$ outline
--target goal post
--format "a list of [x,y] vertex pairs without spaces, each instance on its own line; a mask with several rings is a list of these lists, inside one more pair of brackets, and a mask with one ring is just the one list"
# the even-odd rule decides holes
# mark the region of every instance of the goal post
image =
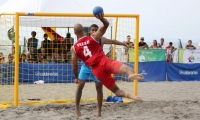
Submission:
[[[29,83],[20,83],[20,69],[27,69],[24,71],[29,71],[30,73],[30,70],[20,65],[19,56],[20,56],[18,50],[19,52],[20,37],[22,36],[23,37],[21,33],[26,31],[24,30],[30,31],[30,29],[25,28],[23,31],[20,27],[21,25],[25,26],[42,27],[55,27],[60,26],[57,28],[67,28],[67,27],[72,29],[74,24],[72,26],[72,23],[78,22],[83,25],[84,28],[86,24],[87,25],[96,24],[100,25],[101,23],[90,13],[64,13],[42,12],[28,13],[22,12],[18,12],[14,13],[2,13],[1,16],[8,15],[12,16],[11,19],[12,19],[14,23],[15,37],[15,52],[14,57],[15,55],[14,64],[14,87],[13,85],[14,91],[13,99],[14,103],[13,102],[14,106],[18,106],[20,104],[31,104],[51,102],[61,102],[74,101],[74,96],[76,88],[76,87],[71,79],[69,84],[62,84],[64,80],[61,80],[61,84],[57,83],[52,85],[56,88],[50,89],[49,89],[47,84],[47,87],[49,91],[49,92],[53,92],[53,90],[58,89],[64,86],[66,90],[72,90],[70,91],[73,97],[68,97],[68,95],[64,96],[66,94],[64,93],[55,93],[53,94],[59,94],[63,96],[64,97],[60,97],[56,95],[55,96],[55,98],[48,98],[49,94],[46,96],[48,97],[43,100],[39,101],[32,101],[24,100],[26,98],[20,98],[20,88],[22,91],[22,86],[25,86]],[[139,30],[139,20],[140,18],[139,14],[113,14],[109,13],[111,14],[104,14],[104,16],[114,23],[112,23],[112,26],[113,31],[109,31],[106,36],[112,36],[109,34],[113,34],[113,38],[114,40],[125,39],[124,37],[128,35],[129,33],[134,39],[134,46],[135,50],[134,55],[134,71],[137,75],[138,71],[138,52]],[[133,94],[136,95],[138,94],[138,80],[134,80],[133,82],[128,81],[127,85],[128,84],[132,84],[133,83],[132,87],[130,88]],[[111,58],[116,59],[116,52],[118,48],[114,45],[113,44],[113,49],[110,51],[112,51]],[[40,90],[33,90],[34,89],[34,85],[30,85],[32,86],[26,87],[26,95],[32,88],[33,92],[38,91]],[[53,21],[55,25],[51,26],[47,26],[50,25],[52,21],[50,20],[52,18],[60,18],[60,20],[58,21]],[[91,82],[91,83],[93,87],[88,87],[91,88],[87,90],[87,92],[96,91],[94,87],[94,83]],[[86,100],[92,100],[96,97],[96,93],[91,93],[95,95],[92,97],[90,97]],[[36,23],[29,22],[35,18],[39,21]],[[40,93],[29,93],[35,95],[36,97],[32,97],[37,100],[37,96]],[[66,71],[69,72],[70,76],[73,76],[70,69]],[[44,20],[45,25],[41,25],[41,20]],[[21,19],[27,17],[31,19],[23,19],[23,22],[21,22]],[[40,86],[37,88],[43,89],[41,84],[36,86]],[[68,89],[67,86],[72,86],[72,89]],[[31,77],[36,73],[33,73],[28,76]],[[62,26],[66,24],[70,24],[70,26]],[[42,72],[43,78],[48,78],[43,74]],[[69,73],[63,73],[60,75],[64,75]],[[12,104],[12,101],[7,101],[7,102]],[[2,102],[0,97],[0,104]],[[58,70],[59,68],[60,67],[55,68]],[[112,95],[111,91],[109,94]],[[46,18],[50,18],[50,19],[46,19]],[[127,61],[123,61],[121,62],[125,62]],[[40,69],[39,67],[36,69]],[[105,95],[104,93],[104,97],[106,97]],[[35,70],[36,68],[32,69]],[[62,65],[65,66],[65,64]],[[135,20],[134,22],[132,21]],[[120,56],[123,57],[125,56]],[[21,73],[24,74],[26,73]],[[64,78],[66,77],[61,77]],[[126,79],[128,78],[123,78]],[[126,87],[128,86],[123,86]]]

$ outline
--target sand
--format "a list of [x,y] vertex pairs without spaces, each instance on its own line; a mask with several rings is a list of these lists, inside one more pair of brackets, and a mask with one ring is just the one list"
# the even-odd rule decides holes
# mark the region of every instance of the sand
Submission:
[[[104,103],[102,110],[102,117],[98,118],[96,116],[96,101],[90,101],[82,104],[81,109],[82,117],[77,118],[74,113],[74,103],[53,103],[38,105],[21,105],[17,107],[11,107],[4,109],[0,109],[0,119],[7,120],[44,120],[64,120],[77,119],[94,120],[98,119],[113,120],[135,119],[144,120],[178,120],[176,119],[185,120],[196,120],[200,119],[200,82],[140,82],[139,85],[138,94],[144,100],[140,102],[120,103]],[[35,97],[39,98],[43,100],[48,99],[44,97],[49,97],[57,99],[64,99],[63,95],[73,98],[74,96],[76,85],[74,84],[54,85],[50,84],[48,85],[21,85],[20,88],[21,93],[19,97],[20,101],[27,101],[27,99],[31,97]],[[96,95],[95,90],[94,83],[89,83],[84,90],[83,98],[89,95],[89,97]],[[132,83],[128,82],[118,82],[119,86],[127,91],[132,92]],[[33,94],[36,90],[41,91],[41,94]],[[41,95],[48,88],[50,91],[45,94]],[[67,91],[70,89],[71,94],[67,95]],[[65,91],[65,94],[61,92],[63,94],[57,94],[61,91]],[[108,93],[106,89],[104,89],[104,93]],[[7,89],[13,89],[10,88],[7,85]],[[3,90],[3,86],[1,86],[1,90]],[[32,93],[27,94],[31,91]],[[27,90],[23,92],[23,90]],[[32,94],[32,96],[29,95]],[[106,96],[106,94],[103,95]]]

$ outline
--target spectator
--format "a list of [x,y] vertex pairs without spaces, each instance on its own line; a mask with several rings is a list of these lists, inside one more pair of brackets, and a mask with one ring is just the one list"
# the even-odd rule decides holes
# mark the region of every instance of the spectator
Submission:
[[4,56],[0,56],[0,65],[3,64],[5,64],[4,58],[6,58]]
[[36,37],[36,32],[34,31],[31,32],[32,37],[28,39],[27,48],[28,46],[28,51],[30,52],[31,47],[34,47],[34,52],[38,51],[37,50],[38,43],[38,39],[34,38]]
[[[109,52],[105,55],[109,58],[112,58],[113,50],[113,46],[110,46],[109,48]],[[115,61],[117,57],[117,53],[115,51],[115,59],[114,57]]]
[[1,51],[0,53],[0,57],[3,57],[3,53]]
[[159,45],[158,47],[157,40],[153,40],[153,45],[150,46],[150,48],[154,49],[161,48]]
[[174,48],[172,45],[174,44],[171,42],[169,42],[169,46],[166,47],[166,61],[169,62],[173,62],[173,55],[174,51],[178,48]]
[[8,56],[8,62],[7,63],[9,64],[14,62],[14,56],[11,52]]
[[28,63],[33,63],[33,59],[28,59]]
[[26,54],[22,54],[22,58],[21,62],[23,63],[27,63],[26,58]]
[[5,62],[5,57],[4,57],[2,52],[0,52],[0,60],[1,64],[4,64]]
[[62,56],[61,52],[59,52],[58,48],[55,48],[53,54],[52,55],[54,64],[55,63],[60,63],[62,60]]
[[41,63],[47,63],[47,59],[46,58],[42,58],[41,61]]
[[134,44],[135,43],[131,42],[131,38],[130,35],[128,35],[125,42],[127,44],[129,48],[128,49],[127,47],[124,47],[125,52],[123,53],[125,54],[124,57],[125,61],[128,62],[129,62],[129,56],[128,51],[130,47],[131,48],[134,48]]
[[72,38],[70,33],[67,33],[67,38],[66,36],[67,40],[67,52],[70,52],[70,50],[74,43],[74,39]]
[[74,39],[72,38],[70,33],[67,33],[67,54],[71,53],[70,50],[74,43]]
[[66,39],[71,39],[66,37],[62,42],[62,55],[65,62],[67,62],[68,61],[67,56],[68,53],[67,48],[67,42],[68,40]]
[[35,52],[34,53],[35,49],[36,48],[32,47],[31,46],[30,51],[27,55],[27,58],[30,59],[32,59],[35,63],[37,60],[37,54],[38,52],[37,51]]
[[199,50],[200,48],[200,42],[198,46],[199,46]]
[[43,38],[44,36],[44,39],[41,43],[41,47],[45,49],[47,53],[48,54],[52,54],[52,43],[49,39],[48,41],[48,34],[44,34]]
[[189,40],[187,45],[186,45],[185,49],[189,49],[192,50],[196,49],[196,47],[192,45],[192,40]]
[[[129,36],[128,34],[127,39],[125,42],[128,46],[128,48],[134,48],[134,43],[130,41],[131,39],[130,34]],[[125,48],[127,48],[126,46]]]
[[144,37],[141,37],[140,40],[139,44],[139,48],[143,49],[147,48],[148,49],[149,48],[146,42],[144,42]]
[[47,63],[53,63],[52,58],[52,57],[49,53],[47,56]]
[[54,52],[54,49],[59,49],[60,52],[61,46],[61,42],[58,41],[57,35],[54,35],[54,39],[52,43],[52,48]]
[[37,56],[38,62],[42,62],[42,59],[47,59],[47,54],[45,49],[43,48],[41,48],[40,51],[39,51]]
[[32,59],[31,55],[32,54],[28,52],[26,57],[27,57],[28,62],[30,58],[31,59]]
[[162,48],[163,49],[165,49],[164,42],[164,38],[161,38],[160,41],[160,43],[158,43],[158,46]]

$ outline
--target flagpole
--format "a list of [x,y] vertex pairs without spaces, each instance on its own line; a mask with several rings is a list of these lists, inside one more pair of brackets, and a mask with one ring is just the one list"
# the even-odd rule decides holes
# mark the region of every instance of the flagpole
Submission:
[[177,39],[179,40],[178,46],[178,50],[177,54],[178,52],[178,57],[177,58],[179,63],[179,50],[182,49],[183,49],[181,39]]

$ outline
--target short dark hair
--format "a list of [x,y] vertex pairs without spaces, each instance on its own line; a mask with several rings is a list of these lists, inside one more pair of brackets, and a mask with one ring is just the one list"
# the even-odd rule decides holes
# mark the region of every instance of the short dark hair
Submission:
[[189,41],[192,42],[192,40],[188,40],[189,43]]
[[130,35],[126,36],[129,37],[130,37]]
[[66,37],[69,38],[71,37],[71,34],[69,33],[67,33]]
[[45,33],[44,36],[44,37],[49,35]]
[[92,27],[96,27],[98,30],[98,25],[97,24],[93,24],[88,28],[91,29]]
[[21,55],[26,57],[26,54],[23,54]]
[[37,32],[33,31],[30,33],[36,35],[36,33]]
[[172,45],[174,43],[170,42],[168,43]]

